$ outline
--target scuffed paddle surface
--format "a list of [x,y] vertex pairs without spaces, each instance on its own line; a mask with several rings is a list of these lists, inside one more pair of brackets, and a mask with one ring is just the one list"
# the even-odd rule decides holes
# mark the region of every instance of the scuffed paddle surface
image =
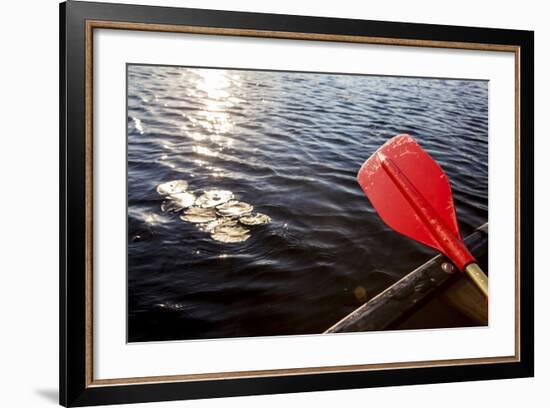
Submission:
[[450,184],[446,175],[439,166],[418,144],[410,135],[402,134],[391,139],[381,147],[364,163],[359,172],[357,178],[360,185],[373,206],[386,224],[398,232],[435,249],[441,250],[439,244],[419,217],[411,204],[396,185],[382,165],[381,160],[384,156],[392,161],[407,178],[414,187],[428,202],[448,228],[461,241],[456,218],[455,211]]

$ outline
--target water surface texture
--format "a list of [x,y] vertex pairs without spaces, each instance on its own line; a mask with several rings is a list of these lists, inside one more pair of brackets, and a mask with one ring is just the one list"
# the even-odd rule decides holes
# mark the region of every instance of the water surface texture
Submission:
[[[487,220],[488,162],[488,82],[480,81],[411,78],[128,65],[128,340],[132,342],[320,333],[433,255],[433,251],[391,231],[377,216],[355,179],[359,167],[380,145],[398,133],[409,133],[435,158],[450,178],[461,232],[465,235]],[[229,198],[240,203],[219,207],[213,206]],[[223,191],[210,193],[198,201],[199,197],[211,189]]]

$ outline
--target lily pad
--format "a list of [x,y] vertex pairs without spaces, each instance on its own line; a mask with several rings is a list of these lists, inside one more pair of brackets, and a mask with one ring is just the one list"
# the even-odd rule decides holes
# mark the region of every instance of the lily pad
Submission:
[[182,220],[194,223],[205,223],[215,221],[217,217],[215,209],[195,207],[191,207],[184,212],[180,217]]
[[256,214],[245,215],[245,216],[239,218],[239,222],[240,222],[245,225],[258,225],[267,224],[271,222],[271,218],[268,216],[264,214],[260,213],[256,213]]
[[213,230],[211,234],[212,239],[222,242],[227,243],[232,243],[243,242],[250,238],[250,231],[244,227],[240,226],[235,222],[223,223],[215,228]]
[[253,211],[253,206],[247,203],[234,200],[232,200],[216,207],[218,214],[222,216],[229,217],[239,217],[249,213]]
[[161,210],[165,212],[177,212],[183,209],[191,207],[194,203],[196,198],[194,194],[187,192],[177,193],[169,195],[165,201],[161,205]]
[[215,190],[210,190],[206,191],[200,196],[198,198],[195,204],[197,206],[205,208],[211,208],[226,203],[234,198],[233,192],[226,190]]
[[183,180],[175,180],[167,182],[163,183],[157,186],[156,190],[159,194],[164,195],[168,195],[180,193],[187,191],[188,183]]
[[237,224],[235,220],[229,218],[221,217],[213,221],[207,222],[208,223],[199,224],[198,227],[201,231],[210,232],[211,232],[215,229],[223,225],[226,226],[234,226]]

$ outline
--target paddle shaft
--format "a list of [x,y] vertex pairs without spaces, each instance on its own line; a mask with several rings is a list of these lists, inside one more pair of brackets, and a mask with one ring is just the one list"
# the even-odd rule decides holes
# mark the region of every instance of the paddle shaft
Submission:
[[475,263],[471,263],[465,267],[464,271],[469,277],[472,281],[485,296],[488,299],[488,278],[479,266],[479,265]]

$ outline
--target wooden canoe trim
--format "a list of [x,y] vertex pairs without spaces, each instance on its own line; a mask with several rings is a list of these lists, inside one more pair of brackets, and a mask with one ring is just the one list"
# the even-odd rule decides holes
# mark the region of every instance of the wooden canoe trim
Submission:
[[[442,255],[438,255],[408,274],[397,282],[355,310],[328,329],[325,333],[368,331],[382,330],[388,328],[391,324],[411,311],[422,301],[427,299],[445,284],[457,278],[454,273],[449,274],[442,269],[441,265],[446,262],[451,262]],[[488,240],[488,224],[486,223],[465,239],[466,245],[474,257],[478,257],[486,252]]]
[[485,298],[480,293],[475,284],[464,276],[463,276],[451,284],[442,294],[442,299],[453,308],[473,320],[483,325],[487,325],[488,319],[488,309]]

